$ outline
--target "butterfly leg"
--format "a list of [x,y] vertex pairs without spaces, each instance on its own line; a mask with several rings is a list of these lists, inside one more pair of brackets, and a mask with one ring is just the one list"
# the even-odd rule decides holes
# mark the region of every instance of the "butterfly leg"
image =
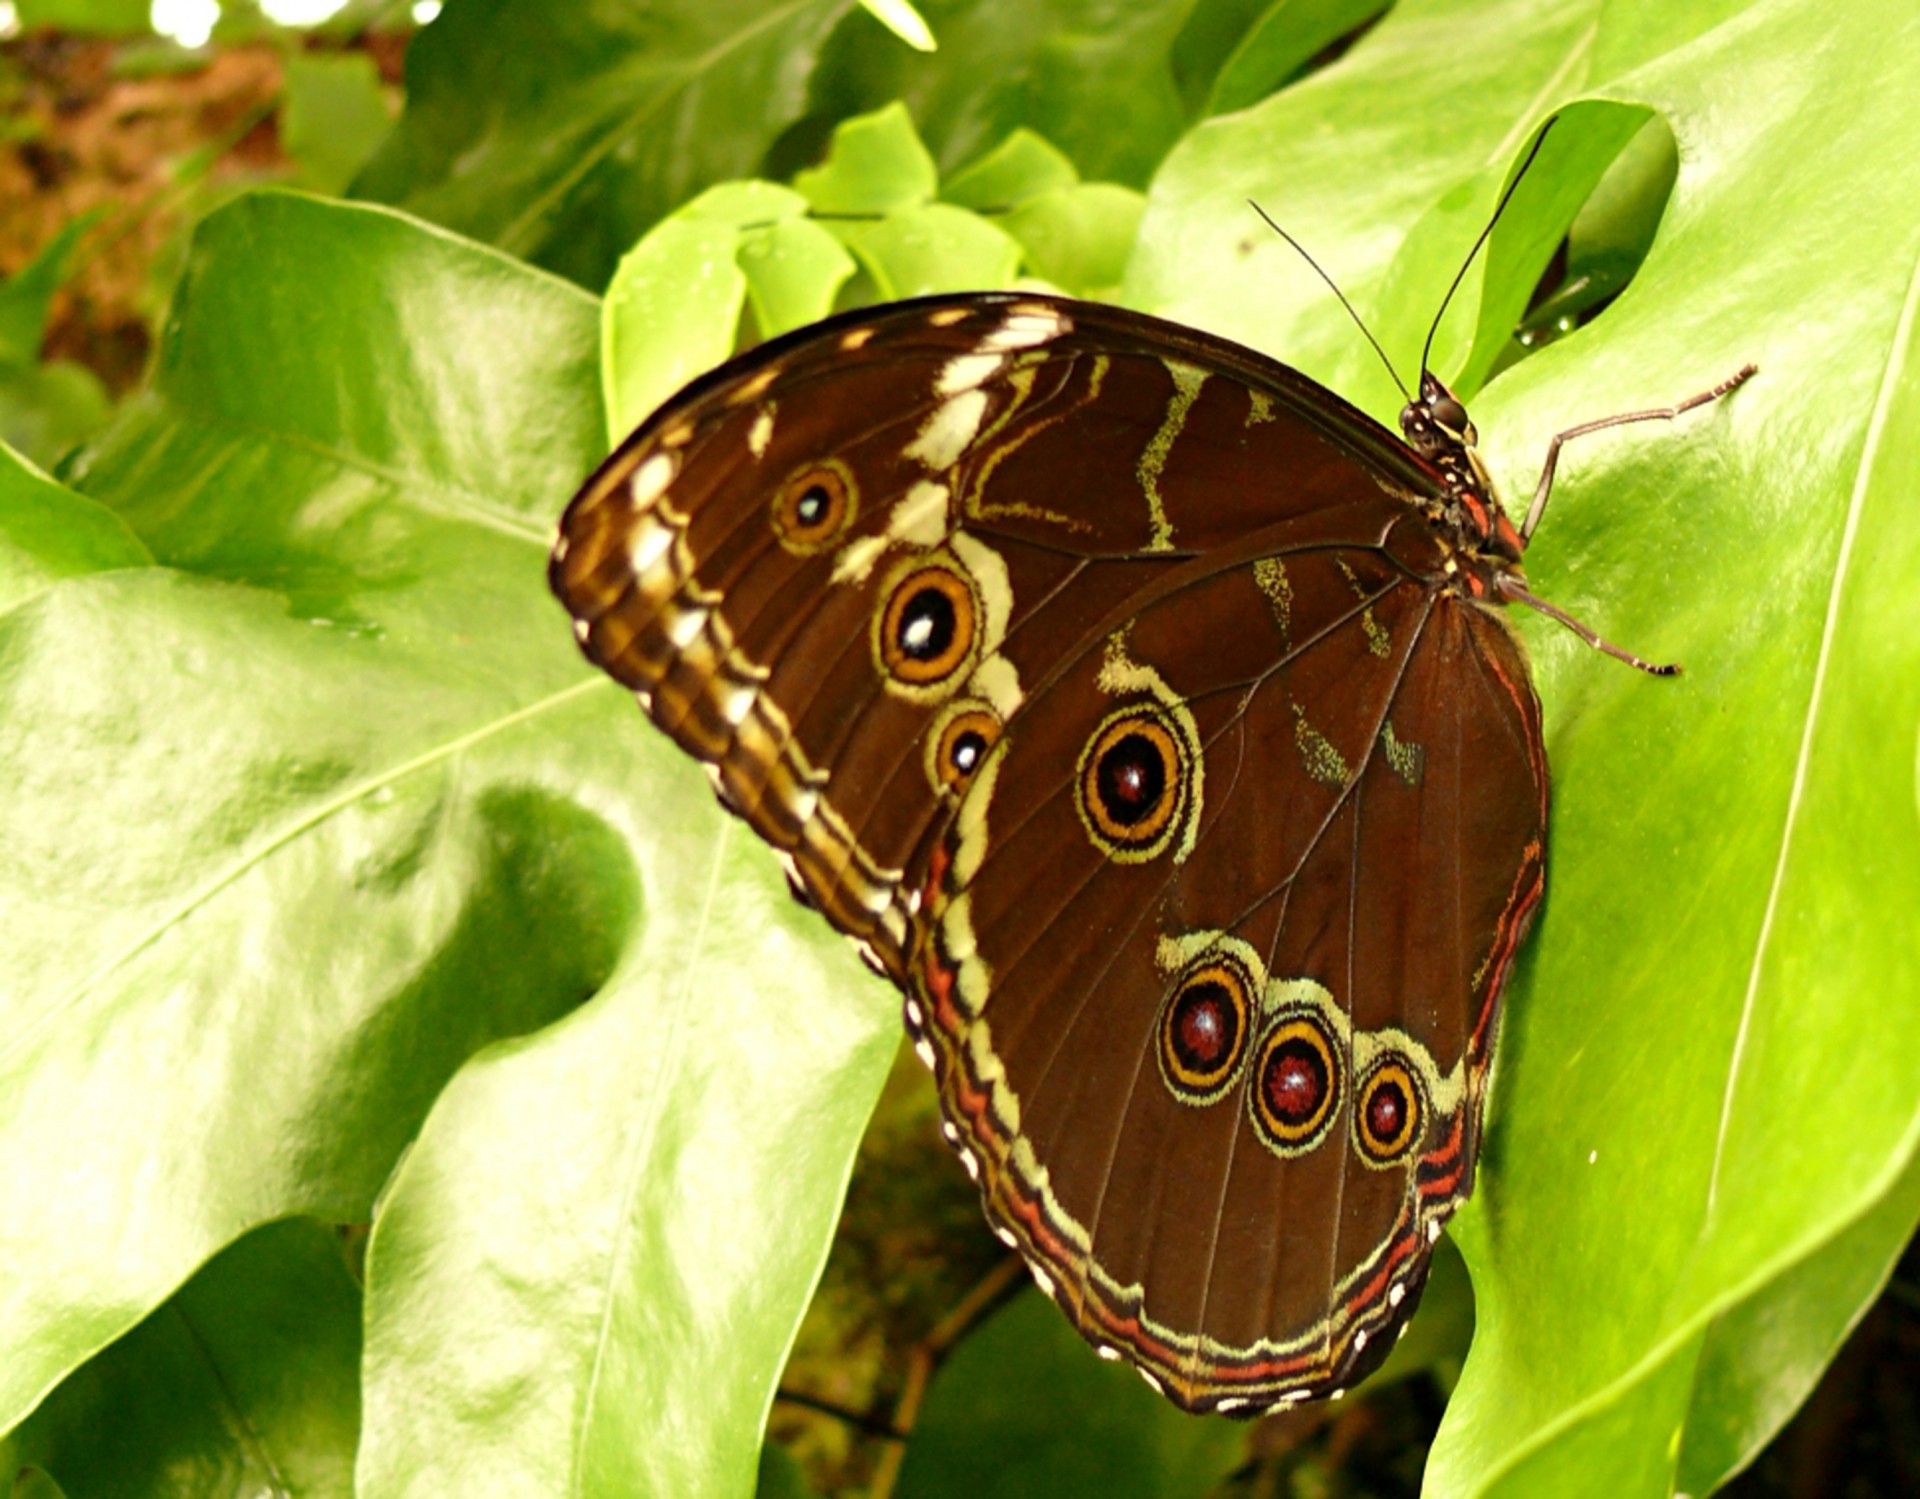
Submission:
[[1529,540],[1543,513],[1553,482],[1561,449],[1566,442],[1576,437],[1618,426],[1650,420],[1671,420],[1688,411],[1725,396],[1757,373],[1757,365],[1748,364],[1732,376],[1709,389],[1671,406],[1618,414],[1583,423],[1561,432],[1551,440],[1540,477],[1520,531],[1523,543]]

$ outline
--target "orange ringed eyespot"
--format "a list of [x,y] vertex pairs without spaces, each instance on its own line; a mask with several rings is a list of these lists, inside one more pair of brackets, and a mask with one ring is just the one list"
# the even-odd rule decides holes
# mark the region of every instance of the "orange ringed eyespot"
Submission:
[[1218,952],[1187,968],[1164,1001],[1158,1027],[1159,1057],[1164,1082],[1179,1101],[1196,1106],[1213,1103],[1226,1094],[1237,1080],[1248,1046],[1254,986],[1240,959]]
[[1426,1105],[1421,1087],[1410,1069],[1398,1057],[1388,1056],[1371,1067],[1360,1087],[1354,1116],[1355,1138],[1361,1154],[1372,1166],[1391,1166],[1404,1159],[1421,1136],[1425,1123]]
[[1261,1038],[1250,1079],[1250,1105],[1257,1132],[1268,1147],[1284,1157],[1302,1153],[1320,1143],[1335,1112],[1341,1088],[1340,1065],[1334,1039],[1323,1018],[1310,1011],[1298,1010],[1282,1015]]
[[924,687],[945,681],[971,659],[976,642],[978,609],[971,585],[948,565],[933,563],[908,573],[893,587],[879,616],[876,645],[879,664],[884,674],[910,687]]
[[812,555],[836,543],[847,530],[857,511],[857,490],[849,469],[836,459],[799,469],[784,482],[771,503],[772,526],[784,549],[797,555]]

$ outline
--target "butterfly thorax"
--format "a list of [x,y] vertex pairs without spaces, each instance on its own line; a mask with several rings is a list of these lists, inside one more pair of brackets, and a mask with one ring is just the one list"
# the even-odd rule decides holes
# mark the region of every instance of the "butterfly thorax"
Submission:
[[1399,421],[1407,444],[1433,465],[1441,477],[1445,498],[1429,510],[1429,519],[1441,533],[1457,563],[1464,590],[1477,597],[1496,593],[1499,578],[1518,575],[1525,543],[1506,515],[1496,486],[1477,450],[1477,431],[1460,400],[1431,373],[1423,373],[1420,397],[1404,406]]

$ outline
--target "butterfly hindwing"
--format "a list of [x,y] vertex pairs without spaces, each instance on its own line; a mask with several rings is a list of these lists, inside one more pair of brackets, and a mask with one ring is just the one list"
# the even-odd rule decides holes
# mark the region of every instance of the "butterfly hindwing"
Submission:
[[[1546,782],[1517,648],[1500,622],[1433,589],[1426,527],[1403,513],[1380,550],[1307,546],[1194,576],[1088,647],[1009,730],[947,831],[929,891],[915,1005],[908,1011],[935,1050],[943,1108],[997,1224],[1094,1344],[1123,1352],[1189,1408],[1253,1410],[1347,1386],[1382,1356],[1423,1282],[1433,1234],[1469,1189],[1488,1025],[1513,947],[1539,893]],[[1464,881],[1435,866],[1463,843],[1477,856]]]

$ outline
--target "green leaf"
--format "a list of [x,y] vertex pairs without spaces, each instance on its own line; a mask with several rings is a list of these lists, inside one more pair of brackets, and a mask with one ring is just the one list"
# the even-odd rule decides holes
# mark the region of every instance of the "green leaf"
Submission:
[[760,334],[770,337],[827,315],[840,288],[856,273],[855,261],[831,230],[806,218],[807,200],[795,191],[769,183],[751,181],[717,185],[662,222],[621,259],[603,305],[603,378],[611,441],[618,441],[679,387],[732,353],[743,304],[751,303]]
[[1649,252],[1677,176],[1678,158],[1672,131],[1658,116],[1647,123],[1610,166],[1567,229],[1565,279],[1546,299],[1526,312],[1520,337],[1526,344],[1542,343],[1576,329],[1587,313],[1620,293]]
[[109,417],[111,402],[103,382],[91,369],[68,360],[56,360],[35,366],[0,368],[0,441],[35,462],[52,465],[102,427]]
[[296,1219],[263,1228],[232,1245],[199,1271],[175,1296],[58,1388],[12,1439],[12,1466],[31,1460],[70,1494],[105,1498],[275,1491],[350,1499],[359,1415],[360,1302],[334,1231]]
[[81,236],[101,217],[98,211],[76,217],[49,240],[26,266],[0,284],[0,368],[7,366],[27,367],[37,365],[45,332],[51,299],[65,278],[68,262]]
[[799,172],[792,185],[817,211],[824,214],[878,214],[925,204],[935,195],[937,176],[932,158],[922,144],[904,105],[895,103],[870,114],[844,121],[835,129],[827,156],[821,167]]
[[1022,260],[1021,247],[994,225],[965,210],[947,204],[933,203],[889,214],[878,223],[844,225],[841,235],[873,281],[881,300],[890,300],[950,291],[1002,287],[1016,279]]
[[941,46],[933,55],[910,53],[865,13],[851,16],[823,57],[811,89],[810,114],[821,129],[837,120],[903,99],[941,169],[951,171],[981,156],[1021,125],[1036,131],[1065,152],[1086,178],[1141,187],[1183,129],[1186,112],[1169,55],[1195,0],[1146,0],[1091,9],[1080,0],[939,0],[921,7]]
[[1080,182],[1072,161],[1043,137],[1024,127],[1017,127],[1004,141],[948,178],[940,188],[941,197],[947,202],[979,211],[1004,210],[1044,193],[1068,190]]
[[31,1466],[26,1466],[18,1470],[9,1491],[10,1499],[67,1499],[56,1482],[41,1469]]
[[927,24],[908,0],[860,0],[861,7],[900,39],[918,51],[929,52],[936,50],[936,42]]
[[772,337],[823,318],[833,309],[837,294],[858,269],[845,248],[827,228],[809,218],[782,219],[744,236],[738,250],[738,262],[745,274],[748,297],[762,335]]
[[755,1490],[755,1499],[816,1499],[814,1492],[807,1484],[802,1470],[794,1458],[782,1449],[770,1443],[761,1450]]
[[44,28],[92,34],[121,35],[140,35],[149,32],[150,0],[14,0],[22,29]]
[[1199,1499],[1245,1460],[1248,1427],[1221,1417],[1188,1417],[1152,1391],[1128,1367],[1097,1360],[1049,1300],[1028,1289],[965,1340],[933,1380],[902,1465],[897,1493],[901,1499],[1016,1499],[1033,1494],[1083,1499]]
[[829,32],[848,10],[852,0],[711,0],[673,5],[650,0],[604,0],[592,6],[520,4],[513,0],[460,0],[417,35],[407,54],[408,106],[393,135],[355,185],[356,193],[405,208],[599,288],[616,260],[655,221],[714,182],[753,174],[770,145],[802,112],[808,74]]
[[1206,114],[1221,114],[1255,105],[1302,71],[1316,55],[1387,8],[1382,0],[1274,0],[1221,66],[1206,102]]
[[367,1408],[358,1490],[745,1493],[773,1380],[818,1270],[860,1126],[898,1041],[893,1011],[839,943],[791,904],[773,861],[714,807],[697,774],[583,661],[543,583],[552,516],[601,451],[593,302],[564,285],[390,214],[270,193],[242,199],[203,226],[153,381],[72,475],[132,527],[158,564],[65,577],[0,617],[1,920],[9,977],[0,1008],[0,1180],[13,1202],[60,1204],[5,1219],[0,1425],[13,1425],[59,1380],[158,1306],[202,1260],[258,1222],[292,1213],[363,1221],[385,1182],[368,1265]]
[[1020,127],[994,149],[941,186],[943,200],[998,217],[994,220],[1021,248],[1024,263],[1032,275],[1072,294],[1097,297],[1116,293],[1136,237],[1145,201],[1140,194],[1114,184],[1081,184],[1070,160],[1038,134]]
[[1120,286],[1145,207],[1145,199],[1137,192],[1111,184],[1082,184],[1069,189],[1037,195],[1013,208],[1003,221],[1006,233],[1020,245],[1025,265],[1035,275],[1072,294],[1097,298],[1114,295]]
[[363,52],[328,53],[293,50],[287,56],[281,135],[284,147],[299,169],[300,184],[322,193],[340,194],[371,157],[393,127],[383,97],[378,71],[371,56]]
[[835,131],[827,158],[820,167],[797,174],[794,185],[860,261],[881,300],[1009,284],[1018,273],[1022,251],[1003,231],[974,214],[949,204],[931,202],[938,185],[935,169],[904,107],[898,104],[843,122]]
[[12,451],[0,445],[0,616],[17,608],[58,581],[95,572],[150,565],[151,557],[123,522],[109,510],[58,485]]

